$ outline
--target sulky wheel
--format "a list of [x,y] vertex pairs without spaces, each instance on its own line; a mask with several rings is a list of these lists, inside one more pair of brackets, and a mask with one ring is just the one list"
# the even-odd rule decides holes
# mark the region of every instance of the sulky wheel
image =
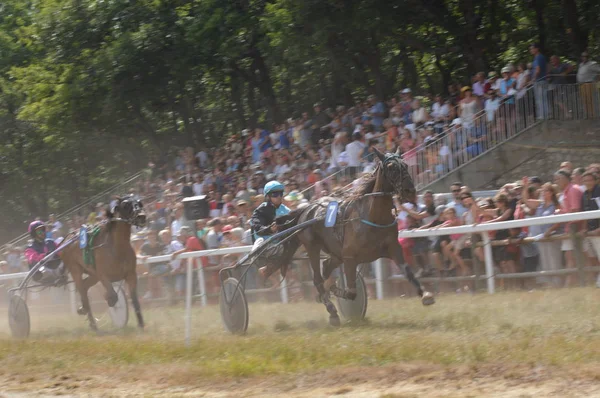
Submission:
[[19,295],[15,294],[10,298],[9,309],[9,324],[11,331],[13,337],[21,339],[24,339],[28,337],[30,333],[30,317],[26,301]]
[[[337,299],[338,303],[338,307],[343,317],[349,320],[363,320],[366,314],[368,299],[366,285],[363,277],[361,273],[357,271],[356,282],[356,289],[357,295],[354,300],[349,300],[338,297]],[[346,289],[345,277],[342,273],[337,281],[339,288]]]
[[219,300],[221,316],[226,330],[233,334],[241,334],[245,333],[248,327],[249,317],[248,305],[243,288],[240,284],[237,279],[230,277],[223,282],[220,294],[220,300]]
[[129,317],[129,310],[127,298],[122,282],[118,284],[113,284],[114,289],[117,294],[118,299],[116,304],[108,310],[113,326],[118,329],[123,329],[127,325]]

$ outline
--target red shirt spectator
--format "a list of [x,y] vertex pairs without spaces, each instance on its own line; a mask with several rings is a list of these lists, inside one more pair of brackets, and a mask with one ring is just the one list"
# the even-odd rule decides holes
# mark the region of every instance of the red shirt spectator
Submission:
[[[206,250],[206,247],[202,241],[195,236],[190,236],[186,241],[185,247],[187,251],[191,252],[192,251],[199,251]],[[198,268],[198,261],[200,260],[202,263],[202,267],[208,267],[208,259],[207,255],[202,257],[194,259],[194,268]]]

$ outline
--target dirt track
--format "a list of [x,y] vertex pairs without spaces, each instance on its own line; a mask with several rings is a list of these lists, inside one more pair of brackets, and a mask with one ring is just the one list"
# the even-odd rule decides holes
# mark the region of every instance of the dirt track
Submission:
[[316,374],[245,378],[235,380],[214,380],[210,383],[186,378],[186,369],[158,367],[144,369],[141,373],[133,369],[113,370],[103,376],[79,377],[64,375],[49,375],[45,377],[4,375],[0,380],[0,397],[53,396],[99,396],[226,397],[383,397],[391,398],[410,397],[584,397],[600,397],[600,374],[597,367],[573,370],[566,374],[561,371],[540,367],[483,366],[479,367],[438,367],[427,365],[391,365],[384,367],[369,367],[338,369]]

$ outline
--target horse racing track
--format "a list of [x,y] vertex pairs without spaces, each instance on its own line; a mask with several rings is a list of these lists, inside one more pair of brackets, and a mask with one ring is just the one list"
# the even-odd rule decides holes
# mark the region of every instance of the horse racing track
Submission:
[[91,396],[151,396],[258,397],[273,396],[308,397],[331,396],[347,397],[530,396],[600,396],[600,289],[581,289],[493,294],[451,294],[439,296],[436,305],[424,308],[416,298],[401,298],[370,302],[366,320],[358,324],[344,324],[338,329],[331,328],[321,305],[314,303],[279,304],[251,303],[250,327],[246,336],[232,336],[223,331],[218,306],[196,307],[193,316],[193,334],[190,348],[183,345],[183,312],[179,307],[145,308],[148,329],[142,334],[138,333],[132,318],[127,329],[116,332],[104,323],[105,335],[96,335],[89,331],[85,320],[74,315],[32,309],[32,332],[29,340],[19,341],[11,339],[5,320],[0,343],[0,396],[17,397],[36,395]]

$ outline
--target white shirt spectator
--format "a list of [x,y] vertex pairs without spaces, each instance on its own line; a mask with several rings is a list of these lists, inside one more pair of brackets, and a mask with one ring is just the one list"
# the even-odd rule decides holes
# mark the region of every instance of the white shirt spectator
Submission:
[[579,64],[577,74],[577,83],[585,83],[594,82],[600,72],[600,65],[593,61],[589,61],[587,62],[583,62]]
[[[177,251],[184,249],[185,247],[178,239],[174,239],[171,243],[166,249],[165,247],[165,254],[171,254]],[[179,270],[181,267],[181,260],[178,256],[177,258],[173,260],[172,259],[170,264],[173,271]]]
[[347,152],[345,151],[344,151],[340,153],[337,159],[337,163],[342,167],[344,167],[348,165],[350,160],[349,161],[349,156]]
[[338,161],[340,154],[344,151],[345,147],[342,142],[343,137],[345,133],[341,132],[337,132],[334,141],[331,146],[331,160],[330,167],[335,168],[339,167]]
[[485,104],[486,117],[488,122],[493,122],[495,118],[495,114],[498,109],[499,109],[500,103],[500,99],[496,97],[495,99],[488,99]]
[[195,156],[199,163],[201,168],[208,166],[208,156],[206,152],[204,151],[199,151]]
[[171,224],[171,232],[173,236],[178,236],[181,228],[184,224],[184,219],[182,218],[174,220],[173,220]]
[[440,159],[444,165],[446,169],[452,169],[453,167],[452,153],[446,141],[444,141],[439,151]]
[[204,183],[194,183],[192,187],[194,195],[197,196],[199,196],[203,194]]
[[357,140],[351,143],[346,145],[346,152],[348,155],[348,165],[351,167],[359,167],[361,164],[361,158],[364,151],[365,144]]
[[442,119],[448,116],[450,107],[445,103],[440,105],[440,104],[441,103],[437,102],[433,104],[431,114],[432,118],[437,119]]
[[[220,246],[221,238],[212,228],[206,236],[205,240],[207,246],[207,250],[211,250],[218,249]],[[219,256],[208,256],[209,264],[214,265],[219,265]]]

